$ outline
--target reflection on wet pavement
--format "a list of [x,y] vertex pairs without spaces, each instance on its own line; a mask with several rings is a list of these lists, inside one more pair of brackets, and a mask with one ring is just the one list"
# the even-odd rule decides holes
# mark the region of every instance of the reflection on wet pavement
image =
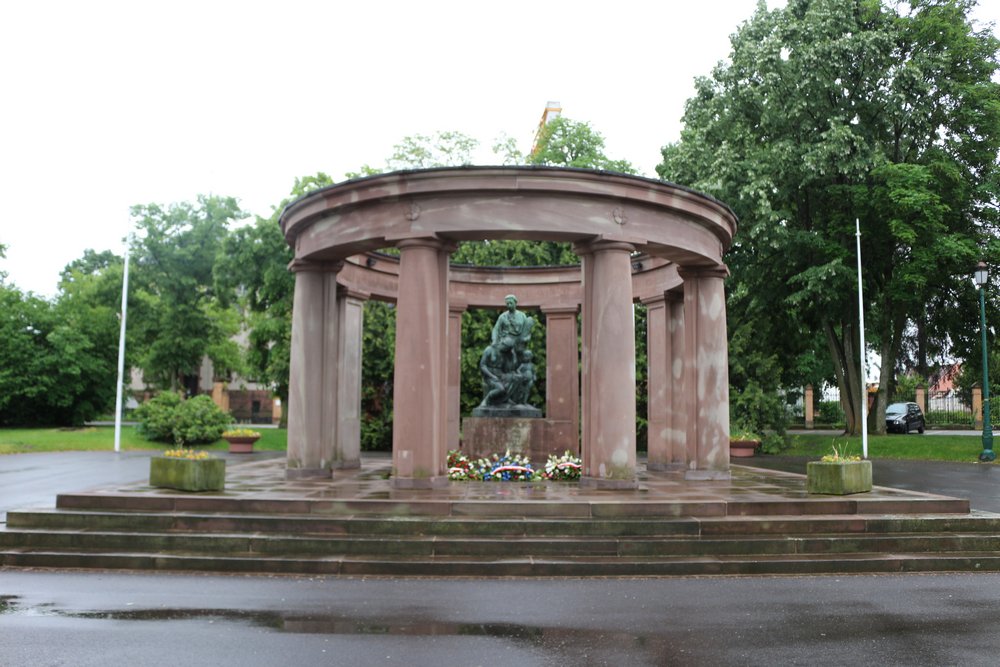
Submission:
[[667,637],[652,637],[635,633],[552,626],[547,627],[508,623],[477,623],[427,619],[416,621],[405,618],[353,618],[343,614],[308,614],[267,610],[199,609],[166,608],[146,609],[74,610],[60,609],[51,603],[27,605],[17,596],[0,596],[0,613],[117,622],[154,622],[191,621],[247,624],[284,633],[320,635],[400,637],[479,637],[514,641],[543,651],[560,651],[570,647],[580,651],[599,646],[601,651],[639,651],[663,657],[670,649]]

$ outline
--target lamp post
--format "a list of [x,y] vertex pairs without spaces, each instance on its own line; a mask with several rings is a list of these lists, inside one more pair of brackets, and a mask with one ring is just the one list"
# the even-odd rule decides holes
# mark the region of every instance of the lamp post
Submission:
[[981,462],[990,462],[996,459],[996,455],[993,450],[993,437],[990,416],[990,401],[988,367],[987,335],[985,309],[985,289],[988,279],[988,270],[985,262],[980,261],[975,271],[975,281],[979,288],[979,294],[981,317],[982,352],[983,366],[983,425],[982,442],[983,450],[978,457]]

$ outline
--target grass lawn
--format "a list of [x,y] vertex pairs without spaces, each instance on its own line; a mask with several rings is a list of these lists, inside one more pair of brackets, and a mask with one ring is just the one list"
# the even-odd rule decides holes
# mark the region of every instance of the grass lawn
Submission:
[[[99,426],[74,429],[49,428],[0,429],[0,454],[35,452],[114,450],[114,428],[110,426]],[[137,435],[135,427],[123,426],[121,433],[121,450],[168,450],[173,445],[148,441]],[[274,451],[285,451],[287,446],[287,431],[283,429],[259,429],[262,438],[254,444],[255,449]],[[228,450],[228,443],[221,440],[207,446],[196,446],[200,449],[224,451]]]
[[[963,462],[976,462],[982,449],[981,437],[971,436],[903,435],[868,435],[868,451],[870,459],[892,459],[933,460]],[[791,446],[781,452],[782,455],[818,457],[831,452],[834,442],[840,450],[846,443],[847,454],[861,454],[862,445],[860,436],[852,437],[821,435],[790,435]]]

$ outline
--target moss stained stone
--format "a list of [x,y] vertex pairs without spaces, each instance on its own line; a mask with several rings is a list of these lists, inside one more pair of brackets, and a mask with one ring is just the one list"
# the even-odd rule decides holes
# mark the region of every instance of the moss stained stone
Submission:
[[807,463],[807,491],[811,494],[842,495],[870,492],[873,486],[871,460],[846,462],[831,462],[813,461]]
[[168,488],[185,491],[224,491],[225,479],[225,461],[221,459],[211,459],[197,460],[162,457],[155,457],[150,460],[150,485],[155,487]]

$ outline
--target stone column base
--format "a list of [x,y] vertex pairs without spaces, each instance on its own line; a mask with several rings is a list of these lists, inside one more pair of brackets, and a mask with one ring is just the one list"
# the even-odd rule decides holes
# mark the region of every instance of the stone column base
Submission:
[[648,471],[660,472],[673,471],[680,471],[685,469],[688,467],[683,463],[655,463],[647,463],[646,467]]

